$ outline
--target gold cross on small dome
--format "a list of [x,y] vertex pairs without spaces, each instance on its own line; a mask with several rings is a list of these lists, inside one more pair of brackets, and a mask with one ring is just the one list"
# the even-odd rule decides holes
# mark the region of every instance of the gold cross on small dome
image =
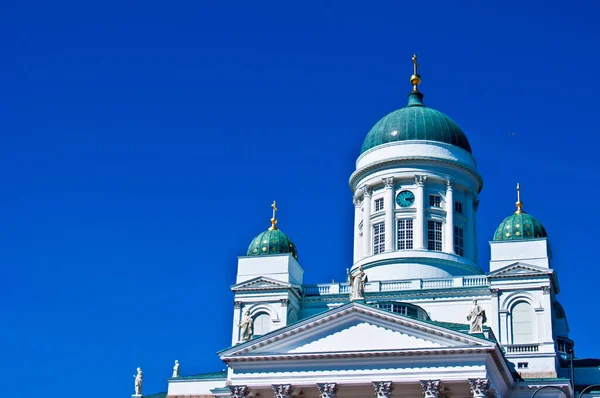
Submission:
[[268,229],[272,230],[276,230],[277,229],[276,224],[277,223],[276,214],[277,210],[278,210],[276,206],[276,201],[274,200],[271,206],[273,210],[273,215],[271,221],[272,226]]

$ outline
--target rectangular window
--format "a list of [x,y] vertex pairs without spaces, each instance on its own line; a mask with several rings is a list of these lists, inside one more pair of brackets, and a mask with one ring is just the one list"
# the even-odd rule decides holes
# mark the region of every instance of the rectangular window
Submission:
[[464,256],[464,233],[463,229],[455,226],[454,229],[454,252],[460,256]]
[[518,362],[518,369],[528,369],[528,362]]
[[382,211],[384,208],[384,200],[383,198],[379,198],[375,200],[375,211]]
[[455,204],[455,212],[459,214],[462,214],[463,212],[462,202],[456,201]]
[[385,252],[385,223],[378,223],[373,225],[373,254],[377,254]]
[[441,197],[438,195],[431,195],[429,196],[430,206],[435,207],[441,207]]
[[438,221],[433,221],[431,219],[428,223],[428,250],[442,251],[442,222]]
[[402,250],[413,249],[413,219],[397,219],[397,250]]

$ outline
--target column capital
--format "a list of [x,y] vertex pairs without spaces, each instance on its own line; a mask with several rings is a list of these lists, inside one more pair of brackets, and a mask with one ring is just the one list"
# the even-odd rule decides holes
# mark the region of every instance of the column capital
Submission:
[[374,382],[372,383],[375,391],[376,397],[383,397],[387,398],[391,397],[391,393],[393,389],[393,383],[390,381],[382,381],[378,382]]
[[542,291],[544,295],[546,295],[550,294],[552,290],[551,286],[542,286]]
[[243,304],[243,302],[241,301],[234,301],[234,308],[242,308]]
[[354,206],[357,207],[361,207],[362,203],[362,200],[360,198],[356,197],[353,200]]
[[372,195],[372,188],[367,185],[365,185],[360,188],[362,190],[363,196],[364,197],[371,197]]
[[472,393],[474,398],[483,397],[487,397],[490,390],[490,380],[487,378],[481,378],[473,379],[469,378],[468,380],[470,387]]
[[275,398],[290,398],[292,394],[292,385],[290,384],[273,384],[272,387],[274,391]]
[[490,288],[490,292],[492,297],[498,297],[500,293],[500,289],[496,288]]
[[387,178],[382,178],[382,180],[384,183],[386,189],[394,189],[395,187],[395,178],[393,177],[389,177]]
[[425,180],[426,182],[427,176],[425,175],[415,175],[415,182],[416,186],[420,187],[424,186]]
[[232,386],[229,386],[229,387],[231,394],[231,398],[245,398],[248,396],[249,390],[247,386],[243,385],[236,385]]
[[289,303],[290,300],[286,298],[282,299],[280,299],[281,307],[287,307]]
[[440,395],[440,390],[441,380],[420,380],[420,383],[422,387],[424,396],[426,398],[438,398]]
[[322,398],[335,398],[337,393],[337,383],[317,383],[317,386],[319,390],[321,397]]
[[448,190],[453,190],[454,186],[456,185],[456,181],[449,179],[447,179],[445,183],[447,191]]

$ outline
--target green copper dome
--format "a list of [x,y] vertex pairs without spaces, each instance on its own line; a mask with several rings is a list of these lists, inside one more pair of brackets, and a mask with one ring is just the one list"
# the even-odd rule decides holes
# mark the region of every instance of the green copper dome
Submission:
[[493,239],[494,241],[528,239],[547,237],[547,232],[541,223],[534,217],[522,211],[518,211],[513,214],[505,218],[496,230]]
[[250,244],[247,251],[247,256],[268,255],[290,253],[296,260],[298,259],[297,250],[294,244],[288,236],[280,230],[273,227],[255,237]]
[[472,153],[467,137],[458,125],[446,115],[434,109],[426,107],[422,102],[423,94],[419,92],[413,92],[408,97],[408,105],[385,116],[369,131],[362,145],[361,153],[377,146],[391,142],[414,140],[424,140],[441,142],[453,145]]

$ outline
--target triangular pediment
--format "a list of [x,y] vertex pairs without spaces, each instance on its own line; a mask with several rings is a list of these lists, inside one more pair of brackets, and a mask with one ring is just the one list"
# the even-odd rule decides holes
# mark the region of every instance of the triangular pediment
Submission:
[[311,355],[315,354],[332,355],[375,352],[393,352],[469,348],[495,347],[494,343],[481,338],[446,328],[429,321],[422,321],[357,303],[350,303],[244,343],[226,350],[220,353],[222,359],[243,357]]
[[493,278],[495,277],[500,278],[511,277],[534,276],[540,276],[549,275],[553,274],[553,270],[546,268],[538,266],[520,262],[515,262],[517,263],[510,264],[506,266],[488,274],[488,277]]
[[258,277],[251,279],[232,286],[230,287],[234,291],[255,290],[259,290],[286,289],[292,287],[291,284],[278,281],[265,277]]

